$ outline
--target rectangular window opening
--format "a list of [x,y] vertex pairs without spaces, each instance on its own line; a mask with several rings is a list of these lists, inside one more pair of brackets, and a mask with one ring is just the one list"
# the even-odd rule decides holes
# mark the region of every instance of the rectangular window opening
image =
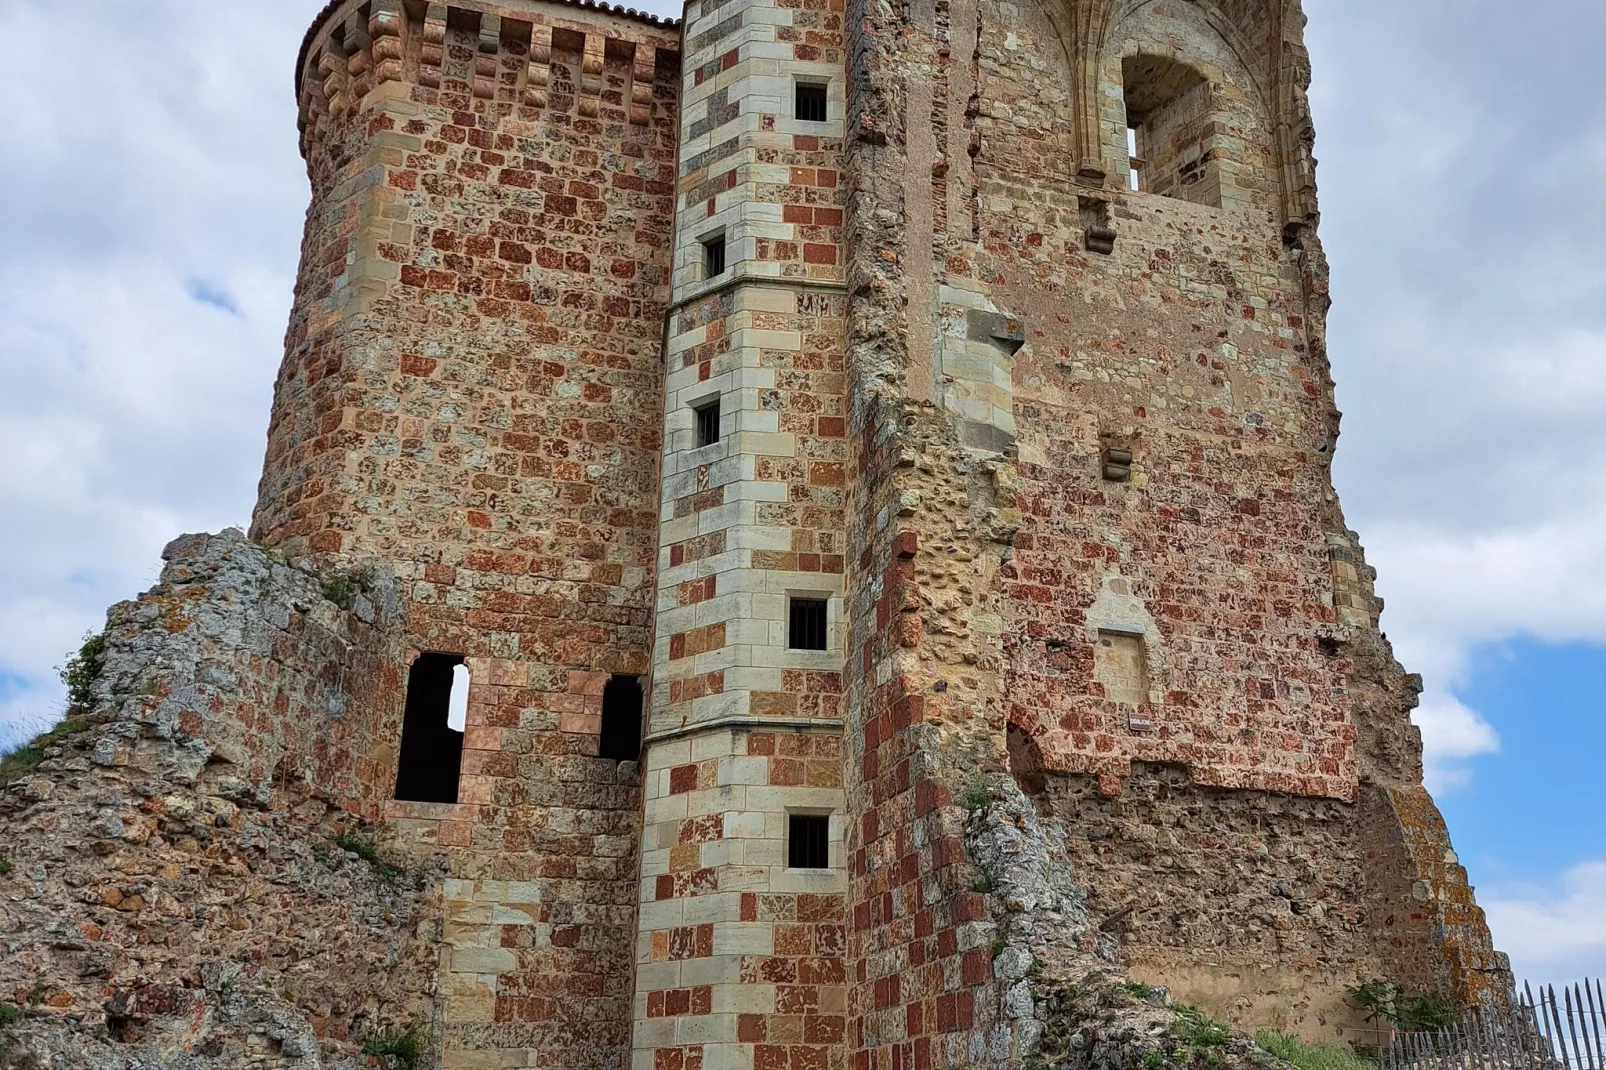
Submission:
[[720,426],[721,414],[721,405],[719,399],[715,400],[694,408],[695,436],[696,447],[700,448],[718,443],[721,436]]
[[602,712],[599,742],[599,758],[621,762],[639,760],[642,742],[643,698],[639,678],[632,676],[614,675],[605,686],[602,698]]
[[464,734],[471,676],[462,656],[424,652],[409,669],[398,766],[394,797],[400,801],[455,804],[458,800]]
[[793,597],[790,604],[789,635],[788,647],[795,650],[824,651],[828,649],[827,627],[828,623],[828,600],[817,598]]
[[789,818],[788,867],[794,869],[829,869],[829,815],[790,814]]
[[726,269],[726,239],[723,234],[703,241],[704,257],[705,279],[712,279],[724,273]]
[[1127,134],[1129,159],[1129,188],[1133,191],[1141,191],[1143,163],[1139,153],[1138,132],[1137,128],[1128,128]]
[[799,83],[796,87],[796,97],[795,116],[798,120],[812,122],[826,122],[828,117],[827,86],[818,84]]

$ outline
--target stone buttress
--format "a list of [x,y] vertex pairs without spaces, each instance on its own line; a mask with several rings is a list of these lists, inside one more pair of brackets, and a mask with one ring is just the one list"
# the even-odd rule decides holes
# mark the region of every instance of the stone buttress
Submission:
[[[846,970],[841,678],[844,636],[844,497],[850,473],[842,365],[845,310],[841,146],[844,92],[841,3],[697,0],[687,10],[674,248],[674,289],[668,320],[655,639],[647,742],[633,1061],[634,1070],[750,1070],[757,1067],[842,1067]],[[789,867],[788,838],[792,815],[825,817],[829,828],[828,865],[811,869]],[[796,649],[790,631],[790,606],[798,598],[826,605],[824,649]],[[825,96],[825,114],[799,119],[796,109],[799,83]]]

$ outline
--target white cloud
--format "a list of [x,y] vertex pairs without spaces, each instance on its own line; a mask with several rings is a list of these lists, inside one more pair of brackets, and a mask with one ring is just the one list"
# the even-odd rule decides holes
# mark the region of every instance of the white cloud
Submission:
[[1511,955],[1517,977],[1539,983],[1559,983],[1606,975],[1606,861],[1591,861],[1572,868],[1562,877],[1559,895],[1530,885],[1481,890],[1480,899],[1503,948]]
[[1535,0],[1524,11],[1533,34],[1507,34],[1509,12],[1498,0],[1433,0],[1401,6],[1388,0],[1307,0],[1316,81],[1312,95],[1320,141],[1324,237],[1332,262],[1335,300],[1329,342],[1346,423],[1335,471],[1351,525],[1360,531],[1389,607],[1383,621],[1404,664],[1425,676],[1421,723],[1431,779],[1443,790],[1468,785],[1469,759],[1496,752],[1498,741],[1483,717],[1453,697],[1478,647],[1526,633],[1548,641],[1606,641],[1606,345],[1606,214],[1599,210],[1598,188],[1606,168],[1606,117],[1598,107],[1606,82],[1590,44],[1606,34],[1606,6],[1574,0]]

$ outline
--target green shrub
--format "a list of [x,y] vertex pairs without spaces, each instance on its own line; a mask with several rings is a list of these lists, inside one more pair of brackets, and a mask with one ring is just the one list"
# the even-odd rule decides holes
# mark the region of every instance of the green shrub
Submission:
[[342,850],[356,855],[371,866],[379,877],[388,881],[393,881],[401,875],[403,869],[381,857],[374,842],[350,832],[339,832],[329,837],[332,843]]
[[364,1044],[363,1054],[373,1057],[400,1059],[406,1067],[414,1067],[424,1056],[424,1041],[417,1026],[411,1026],[403,1031],[387,1031],[369,1038]]
[[1429,995],[1410,993],[1390,982],[1374,979],[1349,988],[1348,993],[1352,1002],[1363,1011],[1366,1022],[1384,1021],[1404,1032],[1427,1032],[1438,1031],[1454,1023],[1457,1017],[1457,1010],[1453,1002]]
[[1196,1049],[1218,1048],[1223,1046],[1232,1038],[1229,1027],[1212,1019],[1196,1008],[1180,1004],[1175,1007],[1176,1019],[1170,1029],[1171,1034],[1189,1046]]
[[69,658],[64,666],[58,669],[61,680],[67,686],[69,711],[87,713],[94,709],[95,701],[94,686],[103,672],[107,640],[104,633],[96,634],[91,633],[86,636],[78,652]]
[[1255,1040],[1264,1049],[1301,1070],[1376,1070],[1375,1065],[1352,1052],[1331,1044],[1306,1042],[1294,1035],[1271,1031],[1258,1033]]
[[10,1003],[0,1002],[0,1027],[12,1025],[21,1020],[23,1016],[23,1011],[15,1005]]

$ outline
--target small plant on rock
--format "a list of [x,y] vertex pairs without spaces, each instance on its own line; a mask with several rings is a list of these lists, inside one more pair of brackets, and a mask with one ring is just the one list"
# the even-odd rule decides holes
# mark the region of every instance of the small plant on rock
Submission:
[[374,575],[371,568],[364,567],[334,571],[325,578],[322,584],[322,592],[325,598],[343,610],[349,611],[355,603],[357,595],[370,589],[374,582]]
[[1171,1035],[1199,1054],[1205,1049],[1218,1048],[1226,1045],[1231,1038],[1231,1031],[1227,1026],[1212,1019],[1202,1011],[1187,1005],[1180,1004],[1175,1007],[1176,1019],[1170,1028]]
[[8,854],[0,850],[0,877],[5,877],[10,876],[14,868]]
[[0,1002],[0,1027],[10,1026],[21,1020],[24,1012],[17,1006],[10,1003]]
[[59,669],[60,678],[67,687],[69,710],[80,713],[87,713],[95,707],[94,687],[103,672],[106,653],[107,639],[104,633],[97,634],[91,633],[86,636],[78,652],[70,657]]
[[411,1026],[402,1031],[389,1030],[371,1037],[364,1044],[362,1053],[372,1057],[397,1059],[406,1067],[414,1067],[423,1059],[425,1043],[418,1026]]
[[1284,1033],[1267,1031],[1257,1034],[1256,1041],[1264,1049],[1301,1070],[1375,1070],[1376,1064],[1332,1044],[1308,1043],[1296,1036]]
[[382,858],[374,842],[351,832],[338,832],[330,837],[330,841],[337,847],[356,856],[369,864],[380,878],[387,881],[395,881],[402,873],[402,868]]
[[984,783],[972,783],[967,789],[962,799],[962,803],[965,809],[974,812],[985,808],[991,803],[991,792]]

